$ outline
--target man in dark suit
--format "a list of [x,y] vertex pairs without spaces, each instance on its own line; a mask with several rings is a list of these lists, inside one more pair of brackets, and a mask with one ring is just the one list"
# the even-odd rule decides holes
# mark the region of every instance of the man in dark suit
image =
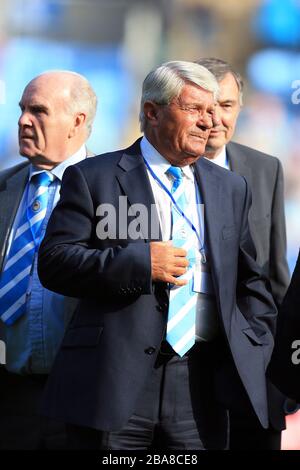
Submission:
[[200,157],[203,153],[213,121],[215,100],[218,90],[217,81],[208,70],[196,64],[176,61],[164,64],[149,73],[143,84],[140,119],[144,137],[127,149],[110,153],[76,165],[65,172],[60,202],[53,213],[39,255],[39,272],[43,285],[65,295],[78,296],[81,301],[68,327],[48,382],[43,407],[44,414],[68,422],[70,448],[144,449],[158,445],[165,449],[224,449],[227,444],[227,407],[240,396],[244,388],[263,427],[268,426],[265,372],[273,347],[273,327],[276,316],[276,308],[266,279],[254,259],[255,251],[249,234],[247,217],[251,199],[245,179],[223,169]]
[[[0,369],[0,449],[62,448],[64,438],[63,429],[54,423],[42,423],[37,411],[46,380],[66,325],[74,311],[77,299],[65,298],[43,288],[39,281],[37,273],[37,250],[51,212],[59,197],[62,175],[67,166],[78,162],[87,157],[85,142],[89,136],[96,108],[96,97],[88,81],[81,75],[68,71],[45,72],[35,78],[26,86],[20,102],[21,114],[19,121],[19,151],[28,161],[0,172],[0,247],[0,338],[6,348],[6,362]],[[48,187],[36,186],[37,178],[46,176],[51,182]],[[40,233],[33,238],[33,233],[39,223]],[[28,274],[24,276],[24,267],[28,268]],[[35,215],[31,218],[29,214],[32,209]]]
[[300,317],[299,313],[300,309],[300,297],[299,293],[300,277],[300,254],[297,261],[288,290],[279,311],[275,341],[275,345],[268,371],[271,380],[283,393],[300,403]]
[[[273,295],[277,305],[281,303],[289,282],[289,272],[286,257],[286,238],[283,185],[283,173],[280,161],[276,158],[240,144],[231,142],[242,104],[243,84],[242,78],[229,64],[222,60],[214,58],[203,58],[197,62],[206,67],[214,74],[218,81],[220,89],[216,114],[217,122],[209,137],[205,154],[210,160],[245,177],[251,189],[252,195],[252,204],[249,214],[249,226],[256,250],[256,260],[270,278]],[[251,409],[248,418],[245,409],[240,416],[231,412],[231,430],[230,449],[280,449],[281,430],[285,428],[285,418],[283,408],[284,398],[272,384],[268,382],[268,391],[270,410],[270,430],[263,430]]]

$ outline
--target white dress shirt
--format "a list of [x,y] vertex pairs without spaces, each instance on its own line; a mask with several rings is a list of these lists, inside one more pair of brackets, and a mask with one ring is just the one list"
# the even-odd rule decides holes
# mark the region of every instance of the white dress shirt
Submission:
[[[199,192],[194,180],[194,172],[191,166],[187,166],[182,167],[183,175],[183,181],[184,189],[189,205],[188,211],[186,215],[192,222],[200,236],[201,243],[203,246],[203,220],[200,226],[199,214],[202,215],[203,211],[199,206],[201,200]],[[162,233],[163,242],[171,239],[171,206],[172,202],[169,196],[163,188],[147,168],[147,170],[151,185],[157,210]],[[172,178],[166,173],[171,165],[149,142],[144,136],[141,142],[141,151],[144,158],[156,176],[170,192],[173,184]],[[197,249],[200,250],[200,244],[195,235],[195,241]]]
[[225,145],[222,149],[221,153],[219,155],[212,159],[205,157],[206,158],[212,162],[226,169],[230,170],[230,166],[227,155],[226,151],[226,147]]

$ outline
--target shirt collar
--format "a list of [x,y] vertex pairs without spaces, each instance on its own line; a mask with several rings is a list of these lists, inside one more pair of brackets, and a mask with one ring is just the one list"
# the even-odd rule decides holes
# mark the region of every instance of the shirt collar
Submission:
[[[80,162],[81,161],[86,158],[87,151],[86,150],[85,144],[83,144],[78,151],[68,158],[60,163],[50,171],[48,172],[54,175],[55,177],[61,181],[63,176],[64,172],[68,166],[73,165]],[[30,169],[29,179],[31,179],[33,175],[40,173],[44,170],[42,170],[38,168],[31,164]]]
[[205,157],[206,158],[212,162],[226,169],[229,169],[229,163],[226,151],[226,147],[225,144],[221,151],[221,153],[216,157],[212,159]]
[[[166,178],[166,172],[169,168],[171,166],[169,162],[158,152],[148,140],[144,135],[140,143],[142,155],[145,159],[153,171],[160,180]],[[185,165],[187,166],[181,167],[183,172],[186,177],[193,180],[193,171],[190,165]]]

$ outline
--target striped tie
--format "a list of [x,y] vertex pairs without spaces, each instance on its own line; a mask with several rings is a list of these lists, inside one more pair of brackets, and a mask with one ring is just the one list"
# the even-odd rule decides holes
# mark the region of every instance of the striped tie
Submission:
[[[197,293],[193,292],[193,266],[195,262],[194,233],[184,218],[172,204],[172,239],[174,245],[187,250],[187,256],[190,262],[190,268],[183,277],[189,282],[184,286],[180,287],[173,286],[170,290],[170,296],[166,339],[175,351],[182,357],[194,344],[195,340],[196,306],[197,298]],[[184,190],[182,171],[180,168],[171,166],[166,173],[172,175],[173,179],[172,194],[174,199],[181,210],[186,214],[188,204]]]
[[34,258],[34,254],[39,246],[43,221],[46,214],[48,198],[48,186],[53,180],[53,176],[44,171],[32,176],[32,182],[35,187],[34,197],[29,203],[21,217],[17,228],[15,234],[4,269],[0,278],[0,318],[6,325],[11,325],[26,312],[26,302],[27,298],[26,294],[28,289],[30,276]]

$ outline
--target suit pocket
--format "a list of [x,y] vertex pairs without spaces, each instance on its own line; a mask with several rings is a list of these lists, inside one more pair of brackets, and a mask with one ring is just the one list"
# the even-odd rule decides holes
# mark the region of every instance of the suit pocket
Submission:
[[230,225],[232,226],[227,226],[223,227],[222,232],[222,237],[224,240],[227,239],[232,238],[236,236],[237,236],[237,232],[236,225]]
[[62,348],[91,347],[95,347],[99,342],[103,329],[103,327],[96,326],[92,327],[91,326],[87,327],[80,327],[72,328],[66,331],[66,333],[62,342]]
[[250,339],[250,341],[256,345],[263,345],[264,343],[259,339],[251,327],[242,330],[245,335]]
[[252,327],[248,320],[245,318],[241,311],[238,307],[236,307],[237,317],[237,322],[241,331],[242,331],[245,336],[250,340],[251,344],[256,345],[263,345],[264,343],[263,338],[264,340],[264,335],[261,336],[263,337],[258,337]]
[[265,214],[263,217],[256,218],[252,217],[252,220],[255,225],[259,225],[263,224],[262,225],[266,223],[269,223],[270,219],[270,213]]

